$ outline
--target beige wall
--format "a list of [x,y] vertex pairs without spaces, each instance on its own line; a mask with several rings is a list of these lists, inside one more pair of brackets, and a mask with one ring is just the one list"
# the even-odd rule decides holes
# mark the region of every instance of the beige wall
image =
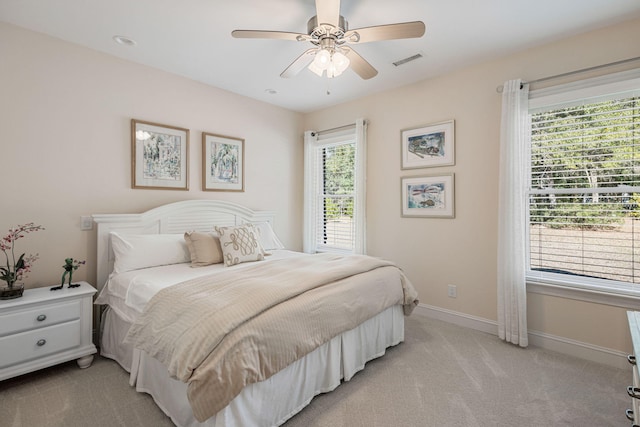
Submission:
[[[222,199],[277,212],[276,233],[293,249],[301,249],[302,207],[302,130],[327,129],[363,117],[369,120],[367,204],[369,253],[397,261],[416,285],[423,303],[491,320],[496,318],[496,257],[498,165],[500,98],[495,88],[507,80],[520,77],[529,80],[640,55],[640,21],[635,21],[521,53],[304,116],[175,76],[8,25],[0,24],[0,208],[0,237],[11,226],[32,220],[48,228],[19,241],[19,251],[39,252],[41,258],[26,283],[29,287],[49,285],[59,280],[63,258],[71,256],[89,261],[73,277],[95,281],[95,232],[80,231],[80,216],[94,213],[139,212],[168,202],[196,198]],[[190,191],[130,190],[130,118],[152,121],[191,129]],[[624,309],[554,297],[529,294],[529,328],[606,348],[630,351]],[[246,138],[246,191],[242,193],[200,192],[200,133],[204,131]],[[400,130],[449,119],[456,119],[456,166],[404,171],[400,169]],[[456,219],[400,218],[400,177],[456,172]],[[458,298],[447,298],[446,284],[458,285]]]
[[[403,267],[419,292],[422,303],[491,320],[496,320],[496,268],[499,135],[501,99],[495,88],[507,80],[517,78],[532,80],[640,55],[640,20],[519,53],[416,84],[371,96],[305,116],[305,129],[323,129],[339,126],[362,116],[369,121],[368,144],[367,219],[368,253],[394,260]],[[548,296],[529,294],[529,328],[534,330],[621,351],[630,351],[624,309]],[[456,148],[456,166],[409,170],[400,169],[400,131],[414,127],[455,118]],[[417,176],[455,172],[455,219],[402,218],[400,214],[400,179],[404,176]],[[458,295],[455,299],[447,297],[447,284],[456,284]],[[426,61],[438,61],[427,54]]]
[[[242,204],[251,208],[277,211],[276,232],[287,246],[301,249],[302,175],[302,137],[299,114],[204,85],[187,79],[122,60],[36,33],[0,23],[0,237],[4,236],[9,227],[31,221],[41,224],[47,229],[19,240],[17,249],[21,252],[39,253],[40,257],[25,284],[30,288],[60,282],[64,257],[87,259],[87,264],[74,273],[74,278],[95,282],[95,231],[80,231],[80,216],[98,213],[139,212],[167,203],[187,199],[221,199]],[[190,191],[131,190],[130,122],[132,118],[156,122],[190,129]],[[245,193],[201,192],[201,135],[203,131],[245,138]]]

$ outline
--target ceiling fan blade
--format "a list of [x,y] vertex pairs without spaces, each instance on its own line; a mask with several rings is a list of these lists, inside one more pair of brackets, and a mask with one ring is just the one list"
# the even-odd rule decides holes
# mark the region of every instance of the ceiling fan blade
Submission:
[[343,48],[344,54],[349,58],[350,62],[350,68],[363,79],[366,80],[375,77],[379,72],[361,56],[356,52],[352,49],[348,48]]
[[311,48],[304,52],[285,69],[280,75],[283,78],[288,78],[296,76],[302,70],[309,65],[314,58],[317,50],[317,48]]
[[423,36],[425,32],[425,24],[421,21],[408,22],[360,28],[347,31],[344,36],[343,39],[350,43],[363,43],[375,41],[411,38],[417,38]]
[[316,11],[317,21],[318,25],[328,24],[338,28],[340,16],[340,0],[316,0]]
[[306,34],[288,32],[272,31],[250,30],[235,30],[231,33],[234,38],[251,38],[274,39],[281,39],[286,40],[301,41],[306,40],[310,37]]

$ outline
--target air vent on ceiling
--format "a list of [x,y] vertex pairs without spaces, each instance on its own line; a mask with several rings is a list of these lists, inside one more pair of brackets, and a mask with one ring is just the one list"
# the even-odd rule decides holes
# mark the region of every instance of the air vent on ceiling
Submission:
[[393,62],[393,65],[397,67],[403,65],[407,63],[418,59],[423,57],[423,55],[419,53],[412,56]]

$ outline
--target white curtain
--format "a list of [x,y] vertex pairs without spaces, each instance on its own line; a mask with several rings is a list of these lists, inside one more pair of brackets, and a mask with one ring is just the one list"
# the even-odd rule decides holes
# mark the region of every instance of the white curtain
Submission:
[[525,278],[526,258],[526,235],[527,229],[526,212],[529,159],[530,120],[528,110],[528,86],[519,79],[509,81],[504,84],[502,98],[502,111],[500,143],[499,186],[497,292],[498,290],[498,332],[501,339],[524,347],[528,346],[526,303],[526,282]]
[[313,196],[316,194],[317,178],[313,175],[315,172],[315,165],[317,162],[317,150],[315,150],[315,146],[318,139],[318,132],[306,131],[304,134],[304,206],[303,210],[304,214],[303,223],[303,251],[307,253],[315,253],[317,244],[317,222],[315,219],[317,208],[317,199]]
[[354,248],[354,253],[359,254],[366,254],[366,151],[367,123],[364,119],[360,118],[356,120],[356,131],[355,135],[356,139],[355,179],[356,185],[355,191],[354,210],[355,237]]

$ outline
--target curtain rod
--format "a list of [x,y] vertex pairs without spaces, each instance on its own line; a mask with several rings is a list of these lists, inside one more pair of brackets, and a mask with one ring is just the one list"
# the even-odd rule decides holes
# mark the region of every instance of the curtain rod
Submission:
[[[592,71],[603,68],[610,67],[627,63],[635,61],[640,60],[640,56],[626,59],[613,62],[576,70],[556,75],[541,78],[529,81],[522,82],[522,84],[532,84],[554,79],[559,78],[570,76],[576,74]],[[503,85],[501,85],[496,88],[497,93],[502,93],[503,89]]]
[[357,125],[354,123],[337,127],[320,131],[312,131],[312,136],[316,136],[325,133],[332,132],[345,129],[352,127],[354,127]]

